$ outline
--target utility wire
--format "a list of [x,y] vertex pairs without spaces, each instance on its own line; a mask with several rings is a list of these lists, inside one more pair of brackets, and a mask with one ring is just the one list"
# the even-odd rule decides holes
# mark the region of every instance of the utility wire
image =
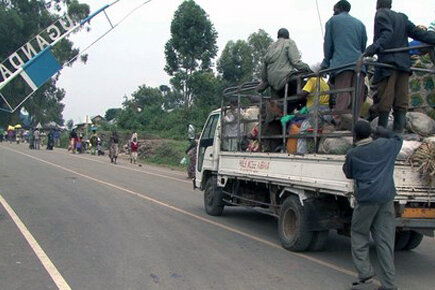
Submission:
[[[111,28],[98,38],[79,53],[64,64],[63,63],[62,67],[69,65],[69,64],[80,56],[87,50],[97,42],[100,40],[115,28],[121,23],[124,21],[135,12],[143,6],[148,3],[152,1],[153,0],[148,0],[143,3],[139,5],[132,10],[117,23],[115,25],[111,26]],[[36,92],[38,90],[36,90],[26,96],[15,108],[12,108],[2,94],[3,99],[7,104],[11,110],[9,111],[5,109],[1,108],[0,107],[0,111],[4,111],[12,113],[18,108]],[[121,0],[115,0],[108,6],[111,6],[115,4]],[[60,19],[59,17],[54,23]],[[111,24],[110,21],[109,19],[109,23]]]
[[320,14],[319,6],[318,4],[318,0],[315,0],[317,9],[318,16],[321,32],[322,36],[322,40],[324,38],[324,34],[322,20]]
[[[127,14],[118,22],[112,26],[109,30],[99,37],[89,45],[82,50],[75,56],[65,63],[66,67],[68,65],[80,56],[84,54],[85,50],[86,51],[96,43],[108,34],[135,12],[141,8],[143,6],[148,3],[152,1],[153,0],[148,0],[133,9]],[[111,4],[109,5],[113,5],[121,0],[116,0],[118,1],[115,1]]]

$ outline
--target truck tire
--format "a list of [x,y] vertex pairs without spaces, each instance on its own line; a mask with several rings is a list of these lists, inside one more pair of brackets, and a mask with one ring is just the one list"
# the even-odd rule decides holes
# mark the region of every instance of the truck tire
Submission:
[[329,231],[327,230],[325,231],[317,231],[313,232],[313,235],[312,240],[308,248],[309,251],[320,251],[324,250],[326,242],[328,238]]
[[408,243],[404,248],[404,250],[412,250],[418,247],[422,241],[424,236],[420,233],[415,231],[410,231],[410,235]]
[[281,207],[278,226],[279,237],[283,247],[288,250],[298,252],[307,250],[313,238],[313,232],[308,230],[307,215],[305,209],[301,204],[297,196],[288,196]]
[[222,189],[218,188],[217,185],[216,176],[215,178],[214,176],[209,178],[206,182],[204,193],[204,205],[206,213],[213,216],[221,216],[224,208],[223,198],[223,194]]
[[400,231],[400,230],[396,232],[395,241],[395,251],[399,251],[404,250],[408,243],[409,243],[411,234],[410,233],[412,232],[408,231]]

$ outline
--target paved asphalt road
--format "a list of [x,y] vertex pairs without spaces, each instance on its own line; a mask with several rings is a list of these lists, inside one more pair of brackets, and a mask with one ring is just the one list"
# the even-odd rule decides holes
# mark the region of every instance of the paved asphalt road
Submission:
[[[107,157],[69,154],[63,149],[32,151],[24,146],[2,142],[0,149],[0,289],[251,289],[347,289],[355,274],[350,255],[350,239],[331,233],[325,252],[299,254],[288,252],[280,247],[276,229],[276,219],[243,208],[226,208],[222,217],[207,216],[203,209],[202,192],[192,190],[191,182],[185,178],[185,173],[151,166],[136,167],[123,160],[117,165],[110,164]],[[434,289],[435,257],[435,239],[425,238],[421,246],[413,251],[396,253],[397,271],[400,289]]]

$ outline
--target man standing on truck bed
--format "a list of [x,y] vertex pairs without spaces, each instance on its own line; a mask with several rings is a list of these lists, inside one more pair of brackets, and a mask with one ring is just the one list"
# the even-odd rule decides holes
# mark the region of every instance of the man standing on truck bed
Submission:
[[409,20],[405,14],[395,12],[391,10],[392,0],[378,0],[377,3],[374,28],[374,43],[367,47],[365,54],[370,57],[378,53],[378,62],[396,66],[398,69],[393,69],[380,67],[376,67],[373,82],[373,84],[377,84],[378,92],[380,99],[377,109],[379,116],[378,126],[387,127],[389,114],[392,107],[394,111],[394,123],[393,127],[394,131],[401,133],[405,127],[406,115],[409,103],[408,90],[408,83],[410,72],[411,63],[410,56],[408,51],[404,51],[389,53],[383,53],[384,50],[406,47],[408,46],[408,37],[430,44],[435,44],[435,32],[431,31],[425,31],[417,27]]
[[352,289],[360,289],[360,287],[371,283],[374,276],[374,271],[369,259],[369,242],[371,233],[376,246],[377,255],[382,274],[380,278],[382,285],[381,289],[396,289],[394,258],[395,220],[394,199],[396,192],[393,176],[395,161],[403,142],[401,137],[382,127],[378,127],[375,133],[376,141],[371,138],[371,127],[369,122],[361,120],[355,124],[356,146],[347,153],[345,162],[343,166],[343,170],[347,178],[355,180],[356,188],[355,192],[357,203],[353,212],[351,230],[352,258],[358,273],[358,281],[352,283]]
[[[347,0],[340,0],[333,6],[334,15],[328,21],[325,26],[324,51],[324,58],[321,64],[321,69],[333,68],[356,62],[364,52],[367,44],[367,37],[365,25],[358,19],[350,15],[351,5]],[[359,107],[363,104],[365,87],[363,81],[356,85],[356,73],[354,67],[347,67],[331,73],[331,79],[335,85],[335,89],[345,89],[359,85],[359,93],[358,97]],[[341,111],[348,110],[351,106],[351,92],[336,93],[336,96],[334,111]],[[340,128],[341,117],[337,114],[334,118]]]

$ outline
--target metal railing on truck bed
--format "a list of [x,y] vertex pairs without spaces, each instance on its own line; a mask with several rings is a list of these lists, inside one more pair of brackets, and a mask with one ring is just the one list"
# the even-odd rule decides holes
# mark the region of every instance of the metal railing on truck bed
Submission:
[[[397,69],[394,66],[376,62],[361,57],[356,63],[352,63],[314,73],[302,73],[294,72],[288,75],[284,92],[284,96],[280,98],[260,94],[255,90],[260,82],[251,82],[225,89],[223,93],[221,111],[222,124],[220,134],[222,141],[221,151],[246,151],[246,140],[250,133],[245,128],[252,129],[256,124],[258,133],[255,139],[259,142],[259,151],[266,152],[277,152],[277,148],[269,148],[265,150],[263,142],[269,140],[282,140],[278,152],[288,153],[285,145],[287,138],[303,138],[313,140],[314,148],[313,153],[318,153],[318,143],[321,138],[331,138],[352,137],[355,143],[354,126],[359,118],[361,104],[359,100],[361,84],[365,79],[364,67],[379,67]],[[285,122],[279,134],[266,134],[264,128],[267,109],[273,105],[282,109],[282,116],[275,117],[276,121],[291,114],[295,118],[310,118],[312,128],[309,132],[290,134]],[[323,75],[344,70],[342,69],[354,71],[356,75],[355,85],[347,88],[333,89],[321,92],[320,79]],[[301,101],[302,86],[305,80],[312,77],[316,77],[316,91],[305,97],[314,97],[314,104],[307,115],[288,111],[288,104]],[[335,110],[320,110],[320,96],[326,95],[339,97],[343,97],[342,93],[351,93],[351,105],[349,109],[339,111]],[[326,119],[332,120],[334,116],[342,116],[349,113],[351,117],[350,131],[340,131],[333,133],[325,133],[319,129],[322,121]],[[432,47],[430,44],[397,49],[387,50],[384,53]],[[252,108],[257,108],[258,112],[256,118],[244,118],[243,113]],[[435,74],[435,70],[412,67],[412,72]],[[297,85],[296,94],[289,95],[289,82],[295,82]],[[230,111],[233,116],[232,121],[226,121]],[[228,126],[234,126],[232,134],[228,134]],[[228,142],[232,145],[227,146]],[[237,133],[234,133],[236,127]]]

